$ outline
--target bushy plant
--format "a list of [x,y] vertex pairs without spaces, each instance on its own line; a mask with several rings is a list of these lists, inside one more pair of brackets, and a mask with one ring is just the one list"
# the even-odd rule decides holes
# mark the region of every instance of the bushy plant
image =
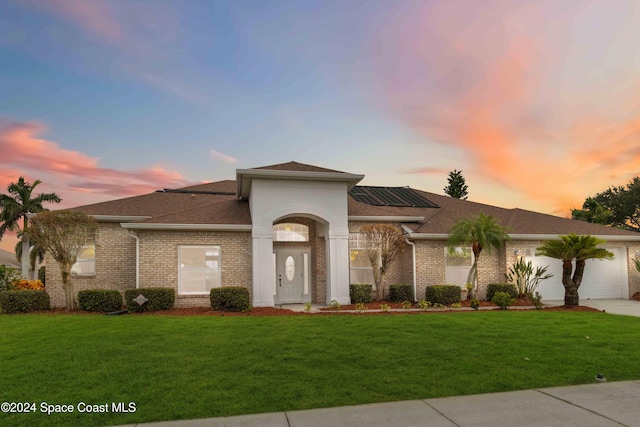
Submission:
[[310,313],[312,308],[312,304],[309,302],[308,302],[304,304],[304,312],[306,313]]
[[355,305],[355,309],[359,312],[361,313],[367,310],[368,309],[366,305],[363,303],[356,303]]
[[493,296],[498,292],[505,292],[509,294],[513,298],[518,298],[518,290],[514,284],[507,283],[505,284],[489,284],[487,288],[486,296],[486,300],[491,301],[493,300]]
[[351,303],[355,304],[360,303],[370,303],[372,300],[372,284],[350,284],[349,286]]
[[232,286],[228,287],[214,288],[210,290],[210,296],[211,308],[215,311],[238,312],[249,311],[251,306],[249,290],[247,288],[238,286]]
[[492,302],[498,306],[503,310],[506,310],[512,305],[516,302],[516,298],[513,298],[509,293],[505,292],[498,291],[493,295]]
[[82,290],[78,292],[78,306],[81,310],[95,312],[102,312],[106,313],[121,310],[123,305],[123,298],[120,292],[116,290],[98,289],[91,290]]
[[532,261],[525,262],[522,258],[510,267],[505,276],[507,280],[515,285],[518,291],[518,296],[522,297],[533,293],[540,282],[554,276],[550,274],[545,274],[549,266],[543,267],[538,266],[534,271]]
[[419,308],[423,310],[426,310],[431,307],[431,303],[427,300],[420,300],[418,303]]
[[49,296],[45,291],[39,290],[10,290],[6,291],[0,292],[0,309],[8,314],[19,313],[23,313],[35,311],[48,310],[50,309],[50,301]]
[[13,268],[5,266],[0,263],[0,291],[4,291],[13,290],[14,288],[13,284],[20,279],[20,275],[19,271]]
[[470,300],[470,307],[477,311],[479,308],[480,304],[478,299],[474,298]]
[[402,305],[403,309],[407,310],[411,308],[413,304],[412,303],[411,301],[406,300],[402,302]]
[[21,279],[16,282],[14,282],[13,287],[16,290],[35,290],[44,291],[45,287],[43,283],[39,280],[31,280]]
[[389,300],[395,302],[414,301],[413,287],[411,285],[403,284],[394,284],[389,286]]
[[542,301],[541,303],[542,297],[542,296],[539,292],[535,292],[535,294],[528,293],[528,297],[529,299],[537,310],[540,310],[543,306]]
[[334,299],[335,300],[331,300],[329,305],[332,310],[334,311],[338,311],[341,309],[341,305],[338,301]]
[[[125,290],[125,295],[124,295],[127,308],[130,312],[146,312],[172,309],[175,302],[175,291],[171,288],[138,288]],[[140,295],[143,295],[147,300],[144,304],[140,305],[134,300]]]
[[390,306],[386,304],[381,304],[380,306],[380,310],[384,312],[388,312],[390,310]]
[[455,285],[436,285],[432,286],[428,286],[426,289],[425,299],[433,304],[449,305],[461,302],[461,294],[460,287]]
[[460,303],[453,303],[455,304],[451,304],[450,307],[453,308],[461,308],[462,306],[462,304]]

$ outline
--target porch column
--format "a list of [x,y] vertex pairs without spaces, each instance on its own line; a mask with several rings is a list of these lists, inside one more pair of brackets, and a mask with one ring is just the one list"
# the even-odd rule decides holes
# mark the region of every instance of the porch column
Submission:
[[348,229],[340,229],[336,230],[330,229],[328,234],[326,247],[327,255],[327,280],[327,305],[332,300],[336,300],[342,305],[350,304],[349,287],[349,240]]
[[253,267],[253,306],[258,307],[274,307],[274,291],[273,248],[273,234],[272,230],[266,231],[254,228],[252,232],[253,242],[253,253],[252,257]]

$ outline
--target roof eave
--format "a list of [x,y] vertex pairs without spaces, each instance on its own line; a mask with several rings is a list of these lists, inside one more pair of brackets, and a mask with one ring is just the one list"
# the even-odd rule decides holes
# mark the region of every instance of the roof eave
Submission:
[[126,229],[147,230],[161,230],[184,231],[250,231],[252,230],[252,225],[248,224],[174,224],[152,223],[122,223],[121,226]]
[[361,175],[339,172],[320,172],[275,170],[253,169],[236,169],[237,196],[246,200],[249,196],[252,180],[256,178],[263,179],[283,179],[294,180],[317,181],[323,181],[344,182],[348,183],[348,189],[352,188],[365,177]]
[[351,215],[347,217],[349,221],[360,222],[388,222],[411,223],[420,223],[425,220],[425,216],[351,216]]

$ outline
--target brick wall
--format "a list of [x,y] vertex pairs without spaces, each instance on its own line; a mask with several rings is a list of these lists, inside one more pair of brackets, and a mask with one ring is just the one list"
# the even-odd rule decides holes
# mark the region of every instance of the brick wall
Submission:
[[[252,240],[250,232],[185,231],[169,231],[142,230],[138,233],[140,237],[140,287],[169,287],[178,290],[178,245],[204,245],[221,246],[221,280],[222,286],[241,286],[247,288],[252,295]],[[176,307],[210,306],[209,295],[197,296],[176,294]]]
[[[100,223],[95,237],[96,249],[96,276],[79,276],[72,278],[75,291],[90,289],[114,289],[122,291],[126,289],[135,287],[135,241],[118,223]],[[47,254],[46,261],[46,287],[50,297],[52,307],[65,307],[64,292],[58,264]]]

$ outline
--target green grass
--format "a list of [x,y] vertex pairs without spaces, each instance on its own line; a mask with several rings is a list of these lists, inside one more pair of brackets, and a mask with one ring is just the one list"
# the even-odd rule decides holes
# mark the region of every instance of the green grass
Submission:
[[380,316],[209,317],[62,315],[0,315],[0,402],[28,402],[58,404],[136,402],[136,413],[60,414],[0,414],[0,425],[103,425],[220,416],[468,394],[585,383],[591,383],[599,371],[611,381],[640,379],[640,364],[630,362],[640,353],[640,318],[583,312],[510,311]]

